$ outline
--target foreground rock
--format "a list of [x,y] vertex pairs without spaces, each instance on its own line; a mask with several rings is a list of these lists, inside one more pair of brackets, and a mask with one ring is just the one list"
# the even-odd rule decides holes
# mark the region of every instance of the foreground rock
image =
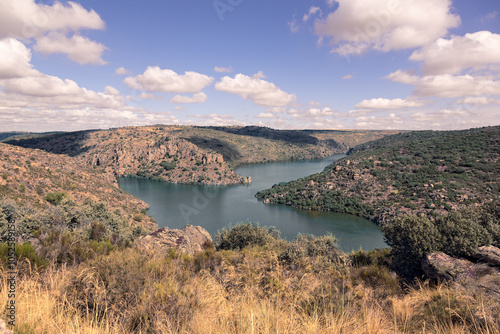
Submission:
[[175,249],[185,254],[193,255],[206,249],[207,246],[213,244],[213,241],[210,235],[206,230],[199,226],[188,225],[181,229],[174,229],[162,228],[146,236],[137,239],[136,244],[139,249],[151,250],[157,253],[167,253],[169,249]]
[[496,255],[500,254],[500,249],[491,246],[480,248],[474,258],[480,259],[481,263],[475,263],[468,260],[454,258],[442,252],[438,252],[427,255],[422,264],[422,268],[429,278],[451,281],[457,286],[474,291],[480,291],[500,302],[500,268],[497,261]]
[[484,247],[479,247],[477,253],[473,256],[481,262],[486,263],[493,266],[500,267],[500,249],[493,246],[482,246]]

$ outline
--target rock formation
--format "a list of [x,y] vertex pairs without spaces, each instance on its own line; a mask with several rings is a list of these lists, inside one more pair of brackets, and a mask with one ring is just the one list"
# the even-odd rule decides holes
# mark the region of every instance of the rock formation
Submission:
[[137,239],[136,244],[139,249],[144,249],[156,252],[157,253],[167,253],[169,249],[173,248],[181,252],[191,255],[193,255],[204,250],[209,245],[214,243],[210,235],[206,230],[199,226],[188,225],[181,229],[174,229],[162,228],[146,236]]
[[423,262],[422,267],[427,276],[431,278],[440,279],[451,281],[456,285],[469,290],[479,290],[500,302],[500,249],[492,246],[485,246],[479,248],[473,258],[478,259],[480,263],[475,263],[465,259],[458,259],[451,257],[444,253],[438,252],[427,255]]

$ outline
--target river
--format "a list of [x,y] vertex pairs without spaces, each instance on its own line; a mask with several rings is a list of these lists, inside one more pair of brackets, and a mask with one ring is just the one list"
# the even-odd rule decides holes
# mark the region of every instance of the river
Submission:
[[145,201],[151,206],[148,214],[152,216],[160,227],[181,228],[188,224],[203,226],[213,236],[222,228],[242,222],[257,222],[261,225],[274,226],[280,231],[282,237],[291,240],[299,233],[318,235],[323,235],[330,232],[338,239],[340,248],[347,252],[360,249],[369,250],[386,246],[380,228],[368,220],[352,215],[301,210],[281,205],[265,204],[253,197],[258,191],[269,188],[277,183],[290,181],[319,172],[334,161],[345,155],[334,155],[324,160],[247,165],[237,168],[236,172],[243,176],[251,176],[252,184],[225,187],[170,184],[146,179],[124,177],[119,179],[120,188]]

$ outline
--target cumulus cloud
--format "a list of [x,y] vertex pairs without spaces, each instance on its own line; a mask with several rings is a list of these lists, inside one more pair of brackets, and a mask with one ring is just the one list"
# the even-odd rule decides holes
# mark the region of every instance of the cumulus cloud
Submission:
[[0,79],[22,77],[28,75],[38,75],[38,73],[31,64],[31,52],[23,43],[11,38],[0,40]]
[[70,59],[79,64],[96,64],[101,65],[108,64],[101,58],[102,54],[107,48],[102,44],[90,40],[90,39],[78,35],[74,35],[70,38],[68,38],[63,34],[54,32],[40,38],[38,38],[34,48],[37,51],[47,55],[57,53],[67,54]]
[[233,72],[233,68],[231,66],[227,67],[221,67],[215,66],[214,69],[216,72],[221,73],[229,73]]
[[389,0],[366,1],[362,0],[338,0],[339,7],[324,19],[317,19],[315,23],[315,33],[320,36],[330,37],[334,46],[332,51],[342,55],[359,54],[372,49],[384,52],[419,47],[432,42],[446,34],[450,28],[456,28],[460,23],[459,16],[451,12],[452,0],[403,0],[399,1]]
[[441,38],[429,45],[425,46],[420,50],[416,51],[410,56],[410,60],[422,62],[422,70],[424,75],[455,74],[459,73],[468,68],[480,68],[492,64],[500,64],[500,34],[495,34],[488,31],[481,31],[474,33],[469,33],[464,36],[453,36],[449,39],[445,39]]
[[[106,48],[101,44],[90,40],[80,35],[79,31],[83,29],[104,29],[105,23],[95,11],[85,9],[80,5],[74,2],[63,4],[57,1],[52,5],[37,4],[34,0],[18,0],[14,1],[0,0],[0,38],[13,38],[26,40],[35,39],[35,50],[45,54],[60,53],[67,54],[70,59],[80,64],[97,64],[101,65],[106,63],[101,57],[103,52]],[[73,32],[71,37],[67,37],[69,31]]]
[[202,103],[206,102],[208,97],[205,93],[202,92],[194,94],[192,97],[187,96],[177,95],[172,98],[170,102],[175,103],[185,104]]
[[227,76],[223,77],[220,81],[215,84],[215,90],[222,91],[232,94],[236,94],[245,99],[249,99],[258,105],[270,107],[284,107],[296,101],[296,96],[293,94],[289,94],[283,91],[273,83],[261,79],[262,74],[252,77],[247,76],[240,73],[233,78]]
[[381,109],[397,109],[415,107],[421,107],[427,103],[424,101],[419,101],[411,99],[398,99],[400,98],[395,99],[375,98],[376,99],[364,100],[356,105],[355,108]]
[[213,82],[215,78],[191,71],[185,72],[183,76],[178,74],[174,71],[169,69],[162,69],[156,66],[154,67],[148,67],[143,74],[132,77],[127,77],[124,81],[130,88],[152,92],[185,93],[197,93]]
[[92,10],[87,10],[77,3],[69,1],[66,5],[56,1],[53,5],[38,4],[33,0],[18,0],[14,1],[6,0],[0,0],[0,32],[0,38],[10,37],[17,38],[33,38],[50,31],[67,30],[78,31],[82,29],[102,29],[106,26],[104,22],[96,12]]
[[125,75],[130,73],[130,71],[123,67],[120,67],[116,69],[115,74],[120,75]]
[[434,96],[446,98],[453,98],[467,96],[500,95],[500,82],[484,76],[460,75],[456,76],[449,74],[419,77],[417,76],[408,76],[404,71],[397,71],[386,77],[391,80],[403,83],[415,85],[415,94],[418,96]]

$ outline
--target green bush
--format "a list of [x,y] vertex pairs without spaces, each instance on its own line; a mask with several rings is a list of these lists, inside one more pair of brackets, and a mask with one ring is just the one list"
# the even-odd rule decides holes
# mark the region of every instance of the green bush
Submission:
[[274,227],[269,227],[263,226],[262,228],[259,224],[249,223],[241,223],[228,229],[225,228],[218,232],[216,236],[216,247],[220,250],[224,250],[241,249],[250,246],[264,246],[275,241],[279,238],[280,234]]
[[168,170],[172,170],[176,168],[176,162],[172,162],[162,161],[160,164],[164,169],[168,171]]
[[52,193],[48,193],[44,198],[46,201],[54,205],[58,205],[66,196],[67,198],[67,194],[63,192],[56,192]]

